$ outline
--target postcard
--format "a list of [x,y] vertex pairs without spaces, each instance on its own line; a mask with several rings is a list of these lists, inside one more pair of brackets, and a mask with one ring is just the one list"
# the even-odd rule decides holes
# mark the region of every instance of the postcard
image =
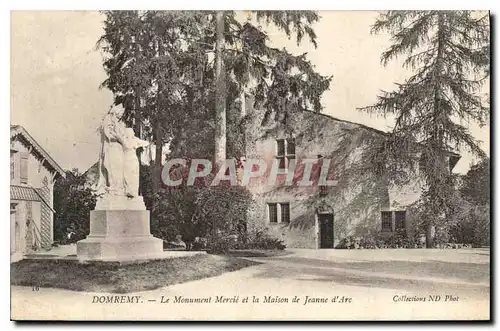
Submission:
[[490,320],[490,12],[477,11],[207,11],[111,10],[103,11],[11,11],[10,229],[11,319],[17,321],[359,321]]

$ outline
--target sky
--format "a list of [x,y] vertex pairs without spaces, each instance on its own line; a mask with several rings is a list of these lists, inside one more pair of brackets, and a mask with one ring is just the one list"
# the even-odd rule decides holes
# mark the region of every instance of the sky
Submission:
[[[64,169],[78,168],[82,173],[98,160],[99,140],[97,129],[102,118],[113,102],[113,97],[110,91],[98,88],[106,77],[102,64],[102,54],[95,48],[96,42],[102,34],[104,16],[97,12],[89,11],[61,11],[17,12],[11,13],[11,124],[22,124]],[[278,47],[285,47],[293,53],[308,53],[308,57],[321,74],[334,76],[329,90],[324,93],[322,100],[325,113],[335,117],[363,124],[385,131],[389,131],[393,120],[367,114],[357,109],[374,103],[380,90],[393,90],[395,82],[402,82],[409,72],[401,68],[401,61],[394,61],[385,67],[380,64],[380,54],[391,44],[387,34],[371,35],[369,31],[378,14],[372,11],[322,11],[320,21],[314,27],[319,40],[316,50],[306,39],[297,47],[295,40],[290,40],[281,32],[267,29],[271,42]],[[482,147],[489,155],[489,127],[480,128],[472,124],[469,129],[476,139],[483,141]],[[465,173],[475,159],[467,153],[461,152],[462,157],[455,168],[456,172]]]

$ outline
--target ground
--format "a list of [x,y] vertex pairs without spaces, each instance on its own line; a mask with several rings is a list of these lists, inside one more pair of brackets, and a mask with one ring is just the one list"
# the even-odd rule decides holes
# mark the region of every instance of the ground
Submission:
[[[218,276],[166,287],[151,291],[129,293],[128,296],[137,296],[139,303],[92,303],[93,301],[106,300],[102,293],[85,293],[43,288],[38,290],[27,287],[12,286],[12,315],[14,319],[23,316],[33,319],[79,319],[160,320],[183,319],[213,320],[230,319],[284,320],[325,319],[329,320],[446,319],[489,319],[490,291],[490,252],[486,249],[432,250],[290,250],[290,255],[250,258],[260,264]],[[206,300],[198,303],[185,303],[194,298]]]
[[[203,254],[158,260],[144,261],[140,263],[98,262],[79,263],[75,260],[62,260],[48,259],[24,260],[11,264],[11,284],[35,287],[58,288],[87,292],[127,293],[155,289],[167,286],[219,275],[257,264],[257,262],[230,256],[223,256]],[[182,252],[168,252],[168,254],[178,254]]]

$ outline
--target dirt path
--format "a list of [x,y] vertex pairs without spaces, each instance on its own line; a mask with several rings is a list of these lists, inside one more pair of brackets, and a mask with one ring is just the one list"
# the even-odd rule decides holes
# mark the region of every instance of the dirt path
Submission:
[[263,264],[214,277],[172,286],[152,291],[128,294],[128,297],[139,296],[138,303],[126,303],[126,299],[117,298],[125,303],[93,303],[93,301],[106,300],[103,293],[84,293],[42,288],[37,291],[23,287],[12,287],[12,318],[53,319],[59,318],[82,320],[91,319],[132,320],[136,319],[149,320],[195,319],[208,320],[246,319],[263,320],[271,319],[294,320],[314,319],[343,320],[362,319],[366,320],[409,319],[454,319],[489,318],[489,256],[477,255],[485,252],[427,252],[424,259],[416,252],[407,251],[405,260],[402,252],[390,254],[381,250],[377,252],[360,251],[348,252],[331,252],[301,250],[287,256],[257,259]]

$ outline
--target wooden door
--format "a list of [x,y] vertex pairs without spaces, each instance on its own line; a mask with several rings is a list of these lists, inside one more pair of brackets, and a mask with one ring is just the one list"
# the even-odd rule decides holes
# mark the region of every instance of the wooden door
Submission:
[[319,214],[318,216],[320,232],[320,248],[334,248],[334,232],[333,221],[334,219],[333,214]]

